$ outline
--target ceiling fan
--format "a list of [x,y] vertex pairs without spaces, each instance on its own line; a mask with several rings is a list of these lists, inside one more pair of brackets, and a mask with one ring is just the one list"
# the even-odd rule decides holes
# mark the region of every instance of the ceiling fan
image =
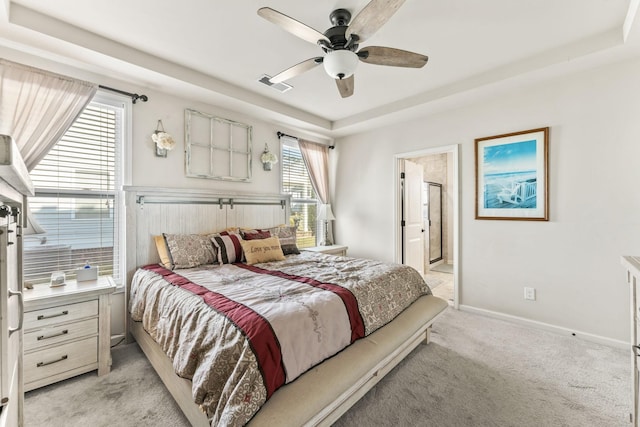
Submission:
[[333,26],[322,33],[282,13],[268,7],[258,9],[258,15],[300,38],[320,46],[326,55],[308,59],[289,68],[269,79],[274,84],[293,78],[323,63],[326,72],[335,79],[340,95],[345,98],[354,94],[354,72],[359,61],[377,65],[417,68],[423,67],[429,61],[427,56],[395,48],[375,46],[364,47],[358,50],[359,44],[370,37],[389,20],[392,15],[401,7],[405,0],[372,0],[351,20],[351,13],[345,9],[337,9],[330,13],[330,20]]

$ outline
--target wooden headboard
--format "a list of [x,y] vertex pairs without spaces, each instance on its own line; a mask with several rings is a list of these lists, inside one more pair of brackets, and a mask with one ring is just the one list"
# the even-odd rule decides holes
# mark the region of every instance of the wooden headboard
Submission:
[[213,192],[201,190],[167,189],[144,187],[125,187],[126,197],[126,261],[127,285],[139,266],[160,262],[152,237],[164,233],[183,234],[219,232],[228,227],[249,227],[265,228],[289,223],[290,211],[290,196],[279,194],[250,194]]

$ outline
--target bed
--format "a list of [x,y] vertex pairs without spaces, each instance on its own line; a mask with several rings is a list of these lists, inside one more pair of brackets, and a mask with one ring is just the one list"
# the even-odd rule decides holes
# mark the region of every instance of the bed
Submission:
[[[281,234],[289,217],[289,199],[280,195],[212,195],[208,193],[129,188],[127,192],[128,230],[128,248],[136,248],[135,254],[128,252],[127,267],[131,279],[127,295],[130,316],[128,328],[189,420],[194,425],[330,425],[419,344],[428,340],[430,325],[447,306],[446,302],[433,296],[419,274],[406,266],[307,252],[284,251],[287,234]],[[197,235],[213,243],[214,251],[193,263],[176,250],[181,237]],[[176,251],[177,257],[164,257],[157,245],[159,234],[163,236],[169,252]],[[252,228],[247,235],[237,231],[236,227]],[[248,238],[253,232],[262,233],[272,231],[263,236]],[[242,252],[235,250],[240,236]],[[184,221],[185,213],[194,221]]]

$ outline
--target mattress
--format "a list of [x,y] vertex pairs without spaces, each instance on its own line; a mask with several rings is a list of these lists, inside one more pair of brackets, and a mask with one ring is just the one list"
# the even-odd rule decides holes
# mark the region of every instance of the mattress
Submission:
[[252,265],[241,264],[209,265],[196,268],[172,271],[157,265],[146,266],[137,271],[132,282],[129,307],[133,321],[140,321],[147,332],[160,346],[172,362],[176,375],[192,380],[194,400],[211,420],[213,425],[245,425],[280,386],[293,381],[309,369],[390,322],[421,296],[430,294],[430,290],[418,272],[407,266],[307,252],[298,255],[289,255],[286,260]]

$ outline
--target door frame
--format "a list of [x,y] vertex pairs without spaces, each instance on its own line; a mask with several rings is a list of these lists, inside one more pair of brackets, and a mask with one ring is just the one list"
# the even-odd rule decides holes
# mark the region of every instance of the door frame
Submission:
[[401,172],[403,172],[403,164],[404,160],[438,154],[452,154],[452,165],[453,169],[452,174],[453,180],[452,184],[453,225],[453,246],[452,250],[453,254],[454,298],[454,308],[458,310],[460,302],[460,266],[461,264],[460,253],[460,169],[459,165],[460,159],[460,144],[421,149],[416,151],[401,153],[394,155],[394,170],[395,174],[394,199],[395,200],[394,221],[395,263],[402,263],[403,244],[401,220],[402,220],[402,189]]

